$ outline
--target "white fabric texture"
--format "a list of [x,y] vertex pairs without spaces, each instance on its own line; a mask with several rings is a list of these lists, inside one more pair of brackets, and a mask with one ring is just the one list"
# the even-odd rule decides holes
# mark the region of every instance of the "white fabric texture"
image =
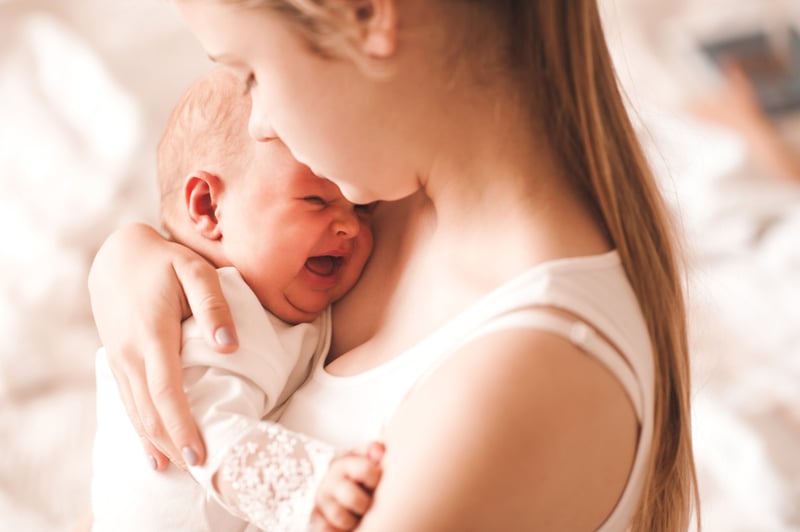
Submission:
[[[382,365],[355,376],[343,377],[330,375],[324,368],[324,361],[318,362],[310,380],[291,398],[281,420],[285,427],[348,448],[379,437],[381,430],[404,399],[421,380],[468,342],[499,328],[525,328],[542,329],[562,335],[595,357],[619,378],[641,416],[639,440],[635,464],[624,493],[616,508],[601,530],[609,532],[625,529],[632,517],[639,499],[644,478],[644,463],[650,448],[652,433],[654,371],[651,345],[643,317],[616,252],[601,255],[558,260],[542,264],[499,287],[410,349]],[[586,321],[565,324],[556,318],[534,310],[543,306],[551,306],[568,311]],[[616,353],[610,354],[611,347],[590,329],[596,329],[618,348],[624,360]]]
[[219,470],[217,486],[227,486],[224,502],[225,506],[260,528],[272,532],[298,532],[306,529],[314,506],[314,495],[335,454],[333,448],[327,444],[288,430],[277,424],[263,421],[251,425],[250,429],[226,454]]
[[[207,457],[204,466],[189,468],[195,479],[175,468],[166,473],[156,473],[146,467],[138,437],[129,422],[102,349],[98,351],[97,364],[98,429],[95,442],[92,499],[96,531],[229,531],[244,530],[248,524],[233,513],[268,530],[288,530],[298,522],[307,522],[316,485],[333,454],[331,447],[294,434],[268,422],[277,420],[284,402],[307,378],[314,362],[327,352],[330,336],[330,313],[327,309],[314,323],[288,325],[266,311],[235,269],[222,267],[219,272],[221,286],[231,309],[241,348],[231,355],[220,355],[208,347],[195,320],[190,318],[184,323],[182,357],[184,368],[184,384],[193,414],[206,443]],[[301,442],[314,467],[298,470],[280,469],[254,472],[273,485],[291,481],[296,488],[291,498],[275,491],[261,493],[262,508],[256,514],[253,505],[232,504],[245,500],[230,499],[223,503],[213,491],[212,478],[222,465],[239,461],[243,451],[252,448],[253,437],[266,434],[271,438],[257,450],[282,465],[298,452],[294,448],[289,452],[274,442]]]

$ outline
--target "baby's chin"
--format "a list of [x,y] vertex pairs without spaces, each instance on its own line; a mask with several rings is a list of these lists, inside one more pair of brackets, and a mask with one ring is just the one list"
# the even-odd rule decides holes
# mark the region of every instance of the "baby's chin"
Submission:
[[282,304],[268,305],[263,305],[280,319],[291,324],[295,324],[311,322],[318,318],[331,303],[331,298],[319,296],[315,297],[294,297],[286,296]]

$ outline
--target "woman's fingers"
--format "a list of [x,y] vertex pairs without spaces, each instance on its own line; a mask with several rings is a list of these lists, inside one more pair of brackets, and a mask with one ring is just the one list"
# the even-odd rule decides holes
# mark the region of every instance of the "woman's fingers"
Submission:
[[[159,342],[151,346],[152,355],[147,356],[146,372],[149,391],[171,444],[168,454],[177,453],[187,465],[199,465],[205,462],[205,448],[192,416],[186,396],[183,389],[181,360],[168,354],[180,350],[180,327],[176,328],[169,322],[164,325],[153,323]],[[185,297],[177,301],[181,308],[180,313],[183,317],[192,314],[204,330],[209,344],[220,352],[232,352],[237,346],[235,331],[229,308],[221,289],[216,269],[201,257],[181,246],[175,246],[176,254],[172,262],[173,271]]]
[[155,447],[162,453],[172,462],[180,466],[181,459],[177,447],[173,444],[164,428],[161,415],[153,401],[147,378],[147,369],[141,368],[131,372],[127,373],[131,392],[132,407],[126,407],[135,429],[142,440],[150,442],[151,446],[143,446],[146,453]]
[[151,443],[143,445],[146,454],[153,454],[159,470],[165,469],[164,454],[180,465],[183,461],[179,449],[189,445],[198,461],[203,461],[204,451],[183,393],[180,357],[181,323],[189,309],[172,265],[174,257],[194,256],[197,261],[204,262],[202,258],[187,249],[165,241],[157,232],[147,226],[136,224],[121,229],[109,237],[98,252],[90,273],[89,284],[93,314],[125,407],[137,433]]
[[94,260],[89,281],[93,314],[128,413],[138,433],[150,443],[143,445],[147,454],[153,453],[159,470],[164,468],[163,454],[177,464],[203,464],[206,450],[195,424],[183,389],[180,353],[182,320],[193,313],[205,332],[210,344],[219,352],[231,352],[237,348],[236,334],[228,307],[221,290],[215,268],[193,251],[180,245],[166,241],[150,227],[136,224],[121,229],[107,239]]
[[188,309],[184,309],[183,315],[192,314],[200,325],[206,336],[208,343],[220,353],[232,353],[238,346],[238,340],[229,307],[224,297],[220,286],[218,274],[213,266],[193,253],[180,257],[173,261],[174,270],[184,292]]
[[[140,408],[132,391],[128,375],[135,375],[137,372],[115,371],[112,365],[112,373],[117,384],[117,388],[128,416],[134,428],[138,434],[148,465],[153,469],[159,471],[165,470],[169,466],[170,459],[155,446],[151,443],[146,434],[139,412],[144,410]],[[143,368],[138,373],[144,373]],[[151,404],[151,411],[155,411]]]
[[164,450],[174,463],[183,466],[183,462],[191,466],[203,464],[205,460],[205,448],[193,418],[183,387],[182,368],[180,358],[156,352],[146,360],[145,370],[147,381],[148,393],[142,395],[152,399],[152,403],[148,404],[144,401],[138,406],[148,414],[153,415],[153,419],[143,420],[146,434],[150,440]]
[[168,468],[171,461],[168,456],[163,453],[146,438],[140,435],[140,442],[145,453],[146,461],[147,466],[156,471],[164,471]]

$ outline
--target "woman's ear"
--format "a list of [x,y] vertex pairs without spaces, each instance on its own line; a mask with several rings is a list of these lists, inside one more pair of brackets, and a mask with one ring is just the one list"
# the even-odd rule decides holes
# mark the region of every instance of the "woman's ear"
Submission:
[[373,58],[386,58],[392,56],[396,50],[398,18],[397,9],[397,0],[363,0],[356,5],[355,17],[364,29],[362,45],[363,52]]
[[216,175],[201,170],[193,173],[187,178],[184,184],[184,198],[190,225],[194,228],[197,233],[210,240],[218,240],[223,236],[218,214],[218,204],[223,188],[222,180]]

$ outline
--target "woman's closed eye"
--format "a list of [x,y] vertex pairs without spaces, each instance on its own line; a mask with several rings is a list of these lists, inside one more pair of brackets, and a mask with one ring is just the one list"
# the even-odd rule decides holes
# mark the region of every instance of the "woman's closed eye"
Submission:
[[353,208],[357,212],[367,214],[371,214],[374,210],[378,202],[378,201],[366,204],[355,204]]

